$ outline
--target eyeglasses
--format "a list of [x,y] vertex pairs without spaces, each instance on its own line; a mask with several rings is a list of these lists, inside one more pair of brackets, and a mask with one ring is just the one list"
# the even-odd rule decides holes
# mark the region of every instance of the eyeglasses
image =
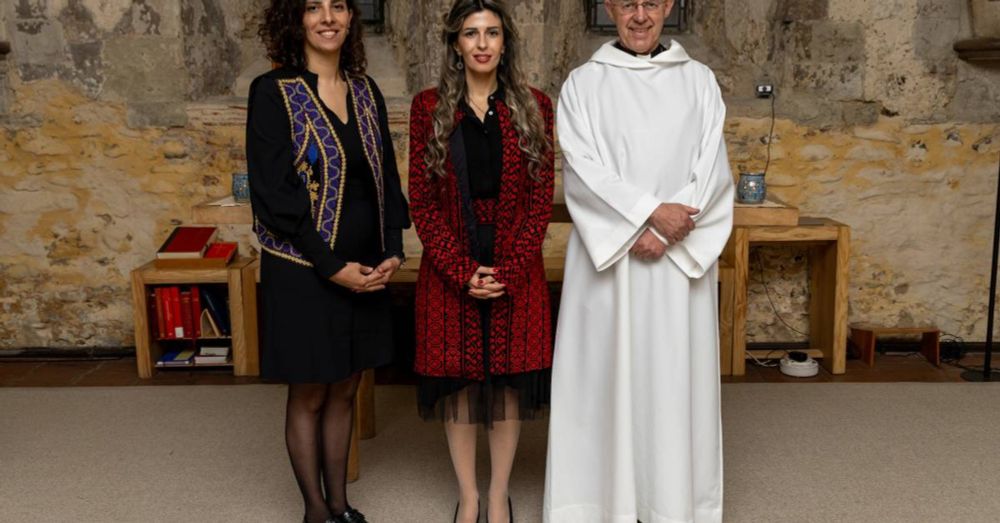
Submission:
[[664,4],[664,0],[649,0],[641,1],[626,0],[615,2],[622,11],[627,14],[633,14],[637,12],[640,6],[646,11],[652,11],[661,8]]

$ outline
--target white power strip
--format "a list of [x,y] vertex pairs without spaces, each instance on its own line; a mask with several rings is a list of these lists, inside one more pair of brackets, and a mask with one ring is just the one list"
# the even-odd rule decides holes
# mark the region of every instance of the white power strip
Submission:
[[795,361],[786,356],[780,360],[780,370],[783,374],[794,377],[801,377],[803,378],[816,376],[818,373],[819,365],[813,358],[809,357],[803,362]]

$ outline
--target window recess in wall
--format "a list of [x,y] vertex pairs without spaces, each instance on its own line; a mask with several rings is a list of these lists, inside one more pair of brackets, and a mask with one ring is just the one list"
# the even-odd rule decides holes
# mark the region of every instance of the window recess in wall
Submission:
[[385,0],[357,0],[357,5],[360,10],[362,16],[362,20],[365,25],[367,30],[379,33],[383,31],[385,23]]
[[[612,34],[617,31],[613,21],[609,17],[605,8],[606,0],[585,0],[588,12],[588,29],[594,32]],[[675,0],[674,6],[669,16],[665,21],[664,27],[667,33],[679,33],[687,31],[689,18],[692,11],[693,0]]]

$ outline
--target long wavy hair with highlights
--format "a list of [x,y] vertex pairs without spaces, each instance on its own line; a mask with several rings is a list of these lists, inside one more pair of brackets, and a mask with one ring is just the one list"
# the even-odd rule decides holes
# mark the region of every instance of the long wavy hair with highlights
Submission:
[[428,144],[426,162],[429,172],[440,177],[445,177],[445,163],[448,153],[449,138],[455,127],[454,116],[459,103],[467,96],[464,68],[460,67],[463,58],[453,50],[467,16],[486,10],[493,12],[500,19],[503,32],[505,51],[497,72],[499,83],[505,88],[505,103],[510,110],[512,123],[519,136],[519,147],[527,158],[529,176],[537,180],[547,154],[552,146],[547,137],[540,109],[520,67],[520,38],[508,10],[500,0],[456,0],[445,17],[442,38],[444,44],[442,65],[438,88],[438,101],[433,114],[433,135]]
[[[303,22],[306,0],[272,0],[270,6],[265,10],[264,17],[258,27],[258,34],[267,49],[268,56],[273,63],[300,70],[306,69],[305,43],[305,34]],[[357,76],[364,75],[367,64],[363,40],[363,31],[362,14],[355,0],[344,0],[352,14],[352,18],[347,37],[341,51],[340,68],[345,74]]]

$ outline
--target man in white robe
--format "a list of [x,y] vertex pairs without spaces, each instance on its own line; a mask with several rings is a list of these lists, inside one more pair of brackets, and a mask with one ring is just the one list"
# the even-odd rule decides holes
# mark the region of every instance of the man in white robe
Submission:
[[618,27],[619,39],[600,48],[587,63],[573,71],[561,90],[557,118],[558,134],[564,155],[564,188],[575,227],[569,240],[554,359],[544,517],[546,523],[722,522],[722,451],[718,349],[717,260],[731,232],[734,188],[723,136],[725,109],[714,74],[704,65],[691,59],[676,41],[662,47],[658,38],[673,0],[609,0],[605,6]]

